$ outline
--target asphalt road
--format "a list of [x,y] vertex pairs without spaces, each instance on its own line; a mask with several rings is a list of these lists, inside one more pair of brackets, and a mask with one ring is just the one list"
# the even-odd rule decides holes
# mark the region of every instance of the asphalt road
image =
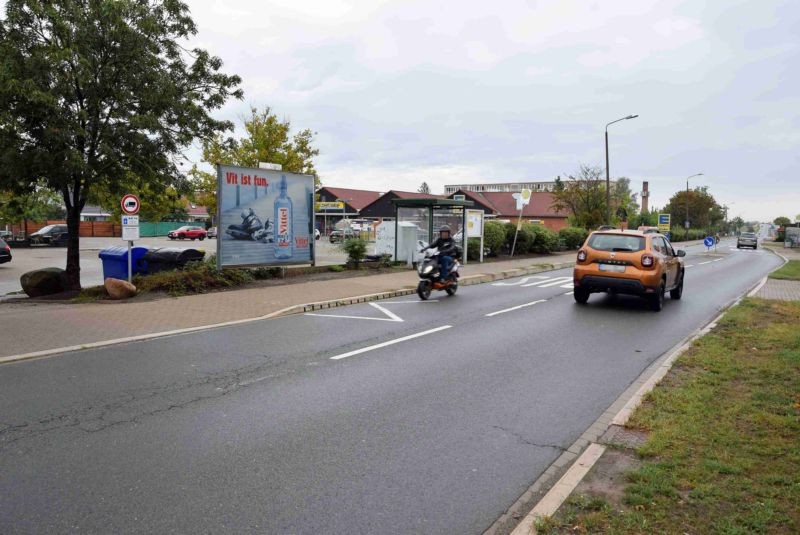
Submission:
[[701,246],[690,249],[684,299],[666,302],[663,312],[651,313],[639,299],[593,295],[587,306],[576,305],[569,293],[570,269],[461,289],[457,296],[424,303],[407,297],[124,345],[2,366],[0,375],[0,530],[4,533],[156,533],[481,533],[583,432],[650,363],[713,316],[781,261],[765,251],[736,251],[723,242],[720,256],[700,255]]
[[[13,260],[8,263],[0,264],[0,296],[21,291],[20,276],[26,272],[47,267],[55,267],[66,268],[66,247],[38,247],[13,249]],[[101,249],[111,246],[127,246],[120,238],[81,238],[81,284],[85,287],[103,284],[103,269],[98,254]],[[159,247],[195,248],[204,249],[209,254],[216,252],[216,238],[202,241],[181,240],[171,240],[165,237],[153,237],[140,239],[134,245],[152,248]],[[316,242],[317,265],[341,264],[345,262],[347,256],[337,245],[321,239]]]

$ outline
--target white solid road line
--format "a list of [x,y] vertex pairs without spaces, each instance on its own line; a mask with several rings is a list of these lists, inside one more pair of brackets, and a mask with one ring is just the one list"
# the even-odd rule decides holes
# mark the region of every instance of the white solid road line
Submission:
[[392,340],[345,353],[329,358],[332,360],[338,360],[346,358],[399,343],[420,337],[451,328],[451,325],[447,325],[414,334]]
[[545,302],[547,300],[537,300],[532,302],[517,306],[502,310],[486,314],[484,315],[487,317],[491,317],[508,312],[518,310],[527,307],[532,306],[539,303]]
[[335,318],[366,320],[380,321],[399,322],[403,322],[404,320],[382,306],[375,303],[369,303],[369,305],[384,313],[387,317],[386,318],[380,317],[369,317],[345,315],[309,313],[305,313],[306,316],[313,316]]
[[694,265],[686,265],[683,267],[687,268],[694,267]]
[[707,261],[703,262],[700,262],[699,265],[703,265],[711,263],[713,261]]
[[572,275],[567,277],[558,277],[546,280],[540,281],[535,282],[522,285],[522,287],[533,287],[531,286],[545,287],[554,286],[562,284],[569,280],[572,280]]
[[713,261],[714,262],[718,262],[724,260],[724,258],[720,258]]
[[572,288],[574,287],[574,283],[569,283],[559,286],[562,288]]
[[574,293],[574,291],[570,291],[563,294],[564,295],[573,295]]

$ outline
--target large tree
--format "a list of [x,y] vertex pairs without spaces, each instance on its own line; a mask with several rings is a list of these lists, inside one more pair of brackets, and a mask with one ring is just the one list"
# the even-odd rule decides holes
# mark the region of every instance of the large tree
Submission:
[[[563,181],[559,177],[553,190],[553,208],[560,210],[570,211],[570,225],[591,229],[596,228],[605,223],[606,211],[606,191],[605,174],[602,168],[594,166],[581,165],[577,173],[568,176],[568,181]],[[623,218],[629,218],[638,211],[635,195],[631,193],[629,178],[618,178],[612,183],[611,194],[611,205],[612,223],[618,224]]]
[[787,217],[783,216],[779,216],[774,219],[773,224],[777,225],[778,226],[786,226],[790,224],[791,224],[791,220]]
[[[316,133],[307,127],[291,136],[292,129],[291,122],[287,119],[279,119],[269,106],[260,111],[256,107],[251,107],[249,117],[243,118],[244,136],[239,138],[218,135],[203,142],[203,161],[211,166],[218,163],[251,167],[257,167],[260,162],[281,164],[283,171],[314,176],[316,186],[320,181],[313,159],[319,155],[319,150],[313,146]],[[196,202],[207,207],[210,214],[216,214],[216,204],[217,178],[215,173],[206,171],[194,166],[190,172]]]
[[66,207],[69,235],[66,270],[70,288],[80,288],[79,245],[79,215],[90,196],[98,194],[120,195],[125,191],[130,175],[161,190],[181,179],[177,163],[181,153],[195,138],[208,139],[231,127],[230,123],[213,119],[210,112],[221,107],[230,97],[240,98],[239,78],[221,73],[222,60],[201,49],[186,50],[184,44],[197,30],[186,5],[178,0],[7,0],[5,16],[0,25],[0,186],[24,194],[40,180],[62,196]]
[[699,229],[712,228],[717,228],[725,219],[724,209],[716,201],[705,186],[688,190],[680,190],[673,195],[665,208],[666,211],[670,213],[673,224],[681,227],[687,216],[687,197],[688,199],[688,216],[691,227]]

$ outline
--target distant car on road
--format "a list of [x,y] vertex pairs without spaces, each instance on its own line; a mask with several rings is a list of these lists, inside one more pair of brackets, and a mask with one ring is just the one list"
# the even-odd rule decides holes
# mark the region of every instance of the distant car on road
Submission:
[[46,226],[35,232],[30,235],[30,239],[31,243],[39,244],[60,245],[66,245],[69,234],[67,225],[63,224],[55,224]]
[[752,247],[755,251],[758,247],[758,239],[755,233],[751,232],[742,232],[737,239],[737,249],[744,247]]
[[218,228],[216,227],[212,227],[207,230],[207,237],[210,238],[217,238],[218,236]]
[[576,265],[574,269],[574,300],[580,304],[586,304],[591,293],[602,292],[636,295],[645,298],[653,311],[660,311],[663,307],[666,291],[670,292],[671,298],[677,300],[682,297],[685,271],[682,258],[686,253],[681,250],[674,250],[667,238],[661,234],[636,231],[609,230],[593,232],[578,252]]
[[10,262],[12,259],[11,249],[9,245],[0,237],[0,264]]
[[193,240],[197,239],[201,241],[205,239],[207,235],[206,230],[201,227],[195,226],[183,226],[168,233],[168,237],[172,240],[179,239],[179,240],[188,239]]
[[357,233],[349,228],[344,230],[333,230],[329,236],[330,243],[342,242],[343,240],[350,239],[357,237]]

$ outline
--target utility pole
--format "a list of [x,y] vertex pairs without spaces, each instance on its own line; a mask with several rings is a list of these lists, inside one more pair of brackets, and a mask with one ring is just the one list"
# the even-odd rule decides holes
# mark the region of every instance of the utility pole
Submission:
[[686,182],[686,218],[684,223],[685,229],[685,238],[688,242],[689,229],[690,227],[689,216],[689,179],[698,176],[702,176],[704,173],[698,173],[687,177]]

